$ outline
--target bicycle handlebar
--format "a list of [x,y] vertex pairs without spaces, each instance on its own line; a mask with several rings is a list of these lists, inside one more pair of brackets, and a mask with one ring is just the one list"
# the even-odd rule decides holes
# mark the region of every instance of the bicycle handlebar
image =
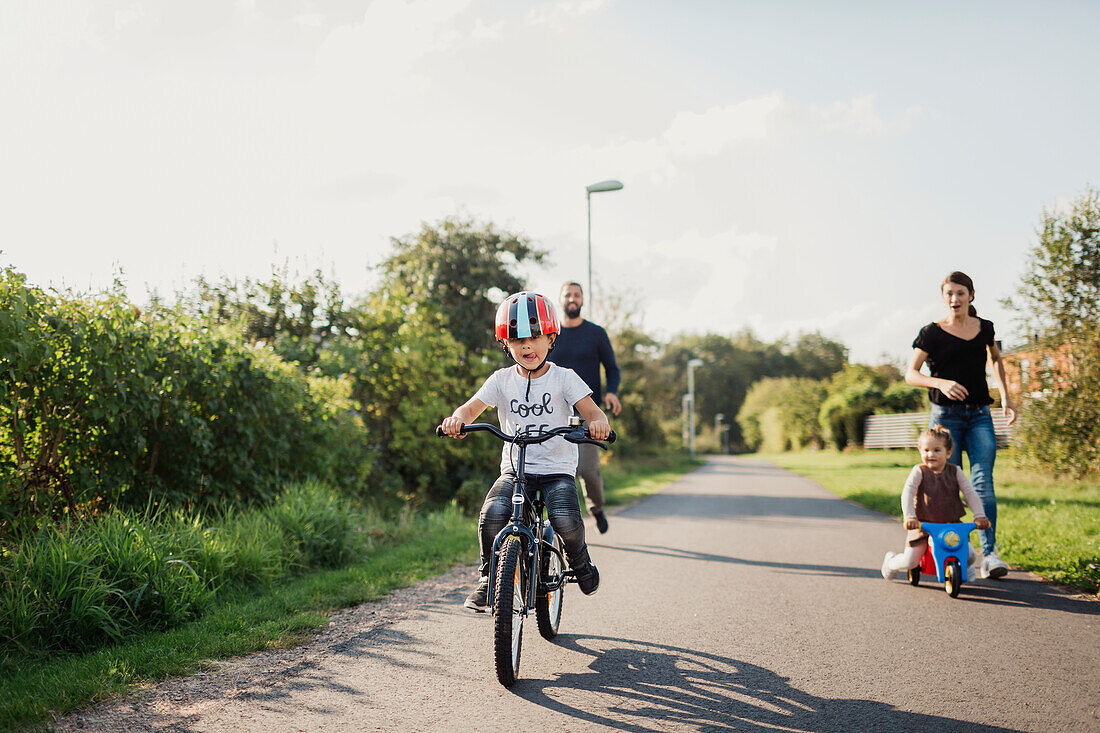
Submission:
[[[526,434],[512,435],[506,434],[494,425],[486,423],[463,424],[460,430],[460,434],[467,434],[471,432],[484,431],[492,433],[498,438],[505,442],[529,445],[537,444],[559,435],[571,443],[591,443],[603,449],[608,449],[608,444],[614,443],[617,437],[615,430],[611,431],[606,444],[590,438],[586,427],[582,426],[571,427],[567,426],[562,426],[530,435]],[[439,437],[447,437],[441,426],[437,426],[435,433]]]

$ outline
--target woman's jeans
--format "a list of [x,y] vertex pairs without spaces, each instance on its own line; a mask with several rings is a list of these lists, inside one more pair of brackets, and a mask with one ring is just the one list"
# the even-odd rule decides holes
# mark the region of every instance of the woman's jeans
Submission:
[[970,478],[983,505],[984,511],[991,524],[991,530],[979,530],[980,541],[983,554],[987,555],[994,551],[997,510],[993,479],[993,470],[997,448],[997,443],[989,405],[940,405],[932,404],[929,427],[938,424],[948,429],[954,443],[949,462],[962,468],[962,452],[966,450],[970,463]]
[[[561,537],[570,568],[575,569],[586,564],[589,558],[575,480],[573,476],[562,474],[538,475],[526,474],[527,490],[530,496],[537,489],[541,489],[550,523],[556,533]],[[480,561],[480,573],[482,577],[488,577],[495,537],[509,522],[512,516],[512,497],[515,476],[506,472],[498,478],[490,489],[484,501],[479,518]]]

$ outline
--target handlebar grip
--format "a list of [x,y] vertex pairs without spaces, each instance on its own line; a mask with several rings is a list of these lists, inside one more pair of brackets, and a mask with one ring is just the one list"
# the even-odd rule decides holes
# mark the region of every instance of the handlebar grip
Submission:
[[609,444],[611,444],[615,442],[617,438],[617,433],[613,430],[611,430],[606,442]]
[[446,436],[444,435],[446,435],[443,431],[442,427],[441,426],[437,426],[435,430],[436,435],[441,438]]

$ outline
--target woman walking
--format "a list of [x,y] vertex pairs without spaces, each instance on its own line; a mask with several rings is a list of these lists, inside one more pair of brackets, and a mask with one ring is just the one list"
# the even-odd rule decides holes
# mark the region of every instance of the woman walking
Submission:
[[[1000,395],[1001,407],[1009,425],[1015,422],[1016,412],[1007,390],[1004,367],[994,336],[993,322],[978,317],[972,302],[975,294],[973,282],[966,274],[957,271],[949,274],[941,285],[942,296],[947,309],[946,317],[922,327],[913,344],[914,352],[906,377],[908,384],[927,388],[932,403],[929,427],[939,424],[950,431],[954,446],[949,462],[962,467],[962,452],[966,450],[970,463],[971,481],[981,500],[991,527],[979,532],[983,557],[980,572],[982,577],[1000,578],[1007,574],[1009,568],[995,553],[997,509],[992,475],[997,447],[990,406],[993,402],[986,379],[986,363],[991,363],[993,378]],[[920,370],[926,361],[932,376],[923,375]]]

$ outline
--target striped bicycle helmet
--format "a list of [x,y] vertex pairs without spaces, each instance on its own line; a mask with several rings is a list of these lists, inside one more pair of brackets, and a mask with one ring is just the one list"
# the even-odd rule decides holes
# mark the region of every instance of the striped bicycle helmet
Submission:
[[522,291],[509,296],[498,307],[495,320],[495,335],[497,340],[502,342],[508,339],[524,338],[542,335],[560,334],[560,324],[553,303],[541,294],[527,291]]

